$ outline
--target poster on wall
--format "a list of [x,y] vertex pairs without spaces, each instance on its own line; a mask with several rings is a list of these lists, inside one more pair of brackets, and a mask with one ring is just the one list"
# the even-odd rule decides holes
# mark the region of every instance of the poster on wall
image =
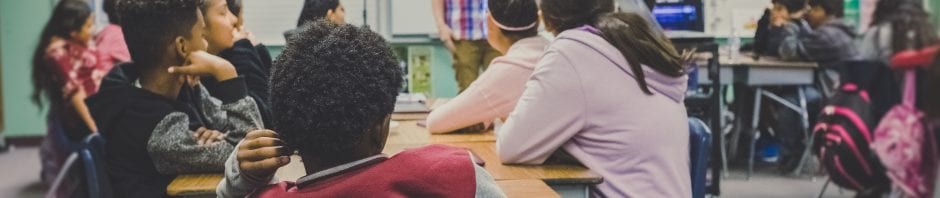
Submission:
[[770,0],[704,0],[705,24],[705,32],[720,37],[728,37],[732,36],[732,32],[743,38],[753,37],[757,28],[757,22],[763,14],[766,8],[771,7]]
[[431,83],[431,57],[433,49],[431,46],[412,46],[408,48],[408,67],[409,75],[408,83],[409,93],[422,93],[426,95],[430,95],[432,86]]

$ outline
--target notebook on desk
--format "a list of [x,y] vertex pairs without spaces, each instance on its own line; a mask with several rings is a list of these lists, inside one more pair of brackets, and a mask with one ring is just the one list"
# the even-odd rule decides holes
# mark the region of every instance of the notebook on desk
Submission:
[[416,94],[410,94],[404,93],[397,96],[396,103],[394,109],[394,113],[430,113],[430,108],[426,105],[427,98],[425,95],[420,93]]

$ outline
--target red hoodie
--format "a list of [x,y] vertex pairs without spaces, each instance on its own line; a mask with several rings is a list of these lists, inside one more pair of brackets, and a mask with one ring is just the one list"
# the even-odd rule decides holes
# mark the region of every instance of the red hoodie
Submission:
[[476,188],[475,174],[473,165],[466,150],[440,145],[433,145],[404,151],[390,158],[382,157],[368,158],[363,162],[348,168],[337,170],[333,168],[300,178],[297,182],[283,182],[271,185],[256,192],[254,197],[405,197],[474,197]]

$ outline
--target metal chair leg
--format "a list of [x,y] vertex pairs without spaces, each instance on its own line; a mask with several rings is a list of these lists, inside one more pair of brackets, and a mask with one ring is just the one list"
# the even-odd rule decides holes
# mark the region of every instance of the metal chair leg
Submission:
[[822,188],[817,197],[818,198],[822,198],[826,191],[828,186],[831,182],[831,178],[829,178],[824,184]]
[[752,137],[750,141],[749,156],[747,178],[749,180],[753,173],[754,157],[756,144],[759,134],[758,126],[759,120],[761,100],[764,91],[760,88],[755,89],[755,94],[754,109],[752,123]]
[[814,142],[809,126],[807,103],[803,87],[798,87],[798,92],[800,107],[802,108],[800,112],[802,119],[802,129],[804,133],[806,145],[804,151],[796,168],[792,174],[796,176],[800,176],[803,168],[810,156],[812,145]]

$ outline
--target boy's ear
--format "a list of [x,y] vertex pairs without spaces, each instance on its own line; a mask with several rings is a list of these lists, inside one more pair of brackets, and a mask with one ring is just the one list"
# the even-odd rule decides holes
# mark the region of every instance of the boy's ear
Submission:
[[186,55],[190,53],[192,49],[188,49],[190,48],[187,44],[187,40],[181,36],[177,36],[174,40],[174,47],[176,52],[179,57],[186,57]]
[[333,9],[329,9],[326,14],[326,18],[332,20],[334,16],[335,12],[335,8]]

